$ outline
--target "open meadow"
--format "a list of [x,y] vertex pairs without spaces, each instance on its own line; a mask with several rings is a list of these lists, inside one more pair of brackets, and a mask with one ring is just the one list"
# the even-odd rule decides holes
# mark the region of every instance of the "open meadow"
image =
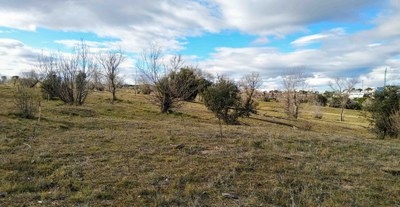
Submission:
[[400,206],[400,139],[378,139],[369,130],[368,113],[361,111],[345,110],[345,122],[339,122],[339,109],[324,107],[320,109],[323,115],[322,119],[313,118],[313,106],[303,104],[299,120],[288,121],[279,102],[260,102],[257,115],[240,119],[241,125],[223,125],[223,137],[219,136],[218,121],[201,102],[187,103],[170,114],[161,114],[156,106],[149,103],[147,96],[125,89],[117,92],[119,100],[111,105],[109,92],[91,92],[86,103],[82,106],[65,105],[60,101],[41,101],[41,120],[20,118],[14,114],[13,96],[14,86],[0,85],[0,206],[199,206]]

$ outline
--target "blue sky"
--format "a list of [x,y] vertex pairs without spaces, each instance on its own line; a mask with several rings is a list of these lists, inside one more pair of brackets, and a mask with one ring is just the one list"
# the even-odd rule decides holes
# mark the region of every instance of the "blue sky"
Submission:
[[281,76],[285,70],[302,69],[310,76],[308,81],[310,89],[322,90],[327,88],[329,81],[338,76],[360,78],[366,86],[376,87],[382,85],[384,68],[388,68],[389,74],[388,80],[394,84],[400,82],[400,20],[400,0],[375,1],[371,0],[333,0],[329,1],[311,0],[285,2],[277,0],[233,0],[229,1],[217,0],[136,1],[121,0],[117,2],[88,0],[84,3],[46,0],[23,1],[3,1],[0,5],[0,75],[15,75],[33,68],[35,57],[43,51],[55,51],[70,52],[74,45],[81,39],[85,40],[94,52],[102,49],[120,47],[129,55],[123,66],[122,73],[128,83],[133,81],[136,54],[155,43],[170,53],[182,54],[188,64],[193,64],[212,74],[225,74],[236,80],[250,72],[259,72],[264,80],[263,89],[281,89]]

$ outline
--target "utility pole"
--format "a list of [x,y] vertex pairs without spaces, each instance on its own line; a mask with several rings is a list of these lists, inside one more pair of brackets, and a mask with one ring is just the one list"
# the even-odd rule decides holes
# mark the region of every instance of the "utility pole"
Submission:
[[387,68],[385,68],[384,79],[384,89],[386,87],[386,83],[387,79],[386,80],[387,76]]
[[362,89],[361,87],[362,91],[361,92],[365,91],[364,90],[364,83],[363,85],[364,80],[362,80]]

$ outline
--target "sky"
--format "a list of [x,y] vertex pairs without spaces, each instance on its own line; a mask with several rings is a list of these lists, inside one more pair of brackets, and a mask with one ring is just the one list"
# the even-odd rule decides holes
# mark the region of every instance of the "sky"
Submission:
[[181,54],[186,62],[214,75],[224,75],[236,80],[245,75],[254,72],[259,73],[263,79],[262,90],[282,89],[282,75],[288,71],[301,70],[306,73],[309,90],[326,90],[334,77],[359,78],[360,82],[357,87],[378,87],[383,85],[385,68],[387,71],[387,84],[400,84],[400,0],[331,0],[327,1],[315,0],[156,0],[149,1],[135,0],[84,0],[0,0],[0,75],[18,75],[33,68],[38,57],[44,51],[60,51],[68,53],[82,39],[90,46],[92,51],[121,48],[128,57],[122,66],[122,74],[127,83],[133,83],[135,74],[135,63],[139,53],[155,44],[164,49],[166,54]]

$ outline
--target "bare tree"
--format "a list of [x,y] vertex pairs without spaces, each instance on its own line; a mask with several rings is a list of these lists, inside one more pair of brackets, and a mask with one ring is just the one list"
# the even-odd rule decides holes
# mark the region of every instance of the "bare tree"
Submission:
[[55,71],[56,71],[58,63],[57,60],[57,54],[52,54],[46,55],[42,52],[38,57],[37,59],[37,63],[34,67],[42,74],[44,74],[44,76]]
[[287,71],[283,76],[282,74],[283,81],[283,85],[285,90],[284,95],[284,104],[285,110],[289,117],[297,119],[299,114],[300,100],[299,94],[299,90],[304,89],[307,85],[306,81],[306,77],[303,71],[304,70],[298,69],[300,70],[295,70]]
[[138,71],[142,74],[142,83],[151,85],[154,89],[153,102],[160,107],[161,113],[167,113],[170,109],[178,107],[181,105],[182,101],[193,94],[193,90],[197,90],[197,88],[193,88],[193,79],[188,80],[183,77],[186,77],[179,74],[180,70],[184,67],[184,62],[180,55],[176,55],[169,59],[169,63],[165,63],[161,49],[156,46],[152,46],[147,50],[143,51],[140,58],[137,62],[136,67]]
[[340,121],[344,121],[344,111],[346,107],[349,100],[349,94],[351,91],[359,81],[358,79],[354,78],[346,79],[348,78],[339,77],[335,77],[334,80],[329,83],[330,86],[334,92],[337,97],[339,98],[340,102],[341,109],[340,116]]
[[120,72],[120,64],[125,60],[125,56],[121,50],[116,51],[112,51],[110,50],[104,54],[100,54],[97,59],[104,72],[107,79],[110,85],[110,89],[112,94],[112,104],[117,99],[116,96],[117,82],[118,76]]
[[14,95],[14,104],[17,110],[18,115],[22,117],[23,118],[29,118],[27,119],[33,118],[36,112],[37,112],[38,106],[39,98],[37,98],[31,88],[28,88],[24,86],[18,86],[18,88]]
[[56,55],[45,56],[43,55],[38,58],[38,63],[36,67],[43,71],[45,79],[46,87],[42,87],[48,94],[52,94],[56,96],[65,103],[78,105],[82,105],[85,101],[89,91],[89,80],[93,69],[97,67],[93,57],[84,41],[82,41],[75,49],[71,55],[67,55],[60,53]]
[[52,99],[58,97],[61,84],[61,79],[57,76],[57,72],[58,62],[57,54],[52,54],[46,55],[42,52],[38,57],[36,65],[34,66],[42,75],[43,80],[41,85],[42,91],[49,101],[49,99]]
[[92,72],[91,82],[91,86],[89,87],[93,90],[102,91],[104,90],[104,84],[103,86],[104,79],[104,75],[100,69],[96,68],[94,68]]
[[27,72],[22,72],[21,77],[19,81],[22,86],[31,88],[35,87],[37,83],[39,83],[42,78],[40,74],[36,71],[32,69],[33,70],[31,70]]
[[240,82],[240,86],[241,86],[246,96],[244,102],[243,110],[244,116],[250,116],[250,113],[257,113],[254,103],[254,95],[255,91],[261,87],[262,83],[262,79],[259,73],[254,72],[250,74],[243,77]]

